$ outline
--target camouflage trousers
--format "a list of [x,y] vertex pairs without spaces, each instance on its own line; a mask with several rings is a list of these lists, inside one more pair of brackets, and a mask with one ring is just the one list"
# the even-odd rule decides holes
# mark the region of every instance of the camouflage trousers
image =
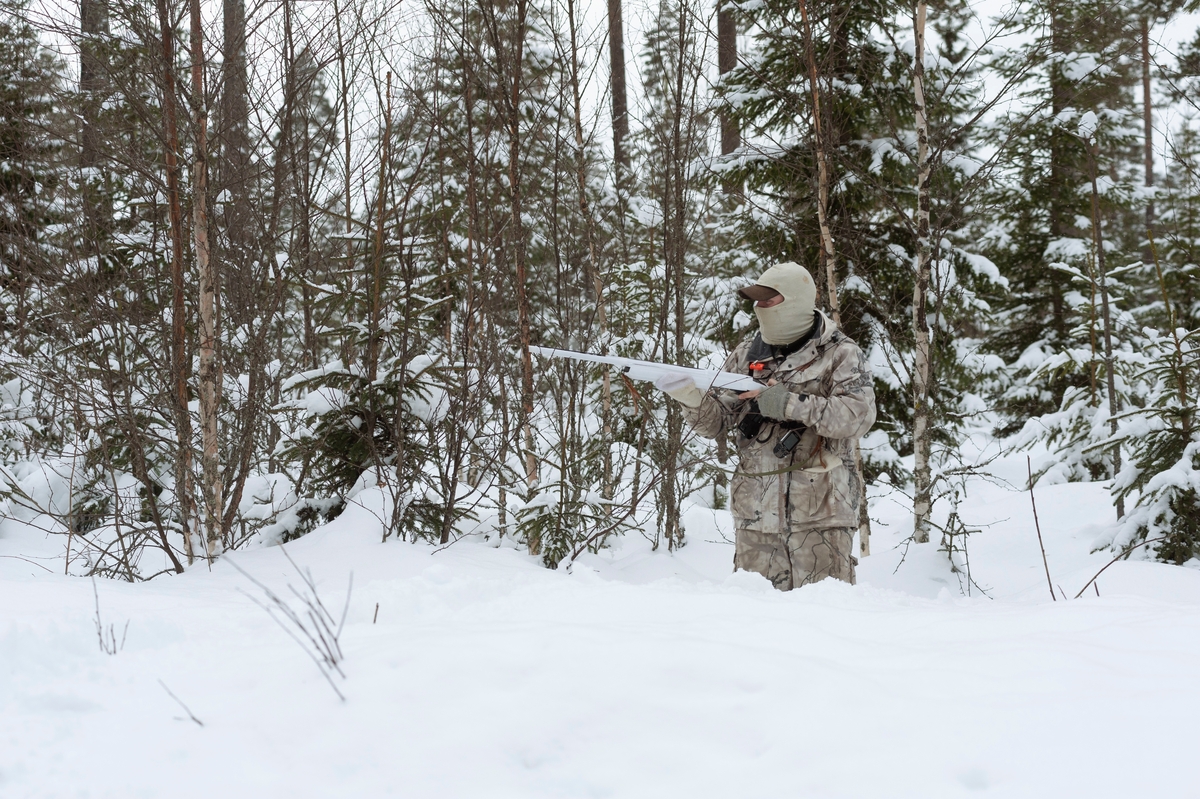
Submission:
[[826,528],[783,532],[765,532],[746,529],[737,529],[734,568],[758,573],[769,579],[776,589],[786,591],[830,577],[854,584],[856,559],[851,555],[854,532],[853,528]]

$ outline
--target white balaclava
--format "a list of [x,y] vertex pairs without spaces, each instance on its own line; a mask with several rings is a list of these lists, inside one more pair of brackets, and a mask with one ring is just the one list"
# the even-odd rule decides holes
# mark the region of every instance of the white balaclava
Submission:
[[802,266],[793,262],[784,262],[770,267],[757,279],[756,284],[775,290],[784,297],[784,301],[772,307],[763,308],[755,304],[754,309],[759,321],[762,338],[765,343],[777,346],[785,345],[797,340],[809,332],[815,320],[814,313],[816,294],[815,284],[809,272]]

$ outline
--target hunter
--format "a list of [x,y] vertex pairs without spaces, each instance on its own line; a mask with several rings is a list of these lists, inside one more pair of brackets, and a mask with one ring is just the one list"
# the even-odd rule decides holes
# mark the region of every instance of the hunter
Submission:
[[741,297],[753,301],[760,331],[735,347],[723,370],[753,376],[765,388],[739,393],[721,388],[702,392],[688,376],[672,375],[659,379],[657,386],[683,405],[686,419],[701,436],[714,439],[735,431],[739,462],[731,481],[731,508],[736,530],[734,568],[760,573],[783,591],[831,577],[854,584],[856,560],[851,553],[862,491],[854,464],[854,443],[875,423],[876,411],[871,372],[861,349],[815,306],[816,286],[807,269],[789,261],[768,268],[755,283],[738,290]]

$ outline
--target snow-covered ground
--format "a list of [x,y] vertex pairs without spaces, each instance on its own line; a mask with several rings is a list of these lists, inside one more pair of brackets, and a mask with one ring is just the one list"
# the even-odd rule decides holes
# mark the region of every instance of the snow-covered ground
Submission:
[[[11,522],[0,528],[0,797],[45,797],[689,797],[1200,797],[1194,730],[1200,719],[1200,569],[1131,561],[1115,564],[1080,600],[1050,602],[1027,492],[976,479],[959,512],[978,531],[970,542],[971,596],[934,545],[897,548],[910,529],[904,504],[882,494],[874,500],[874,553],[859,566],[859,586],[824,583],[783,595],[749,573],[730,574],[729,516],[697,506],[687,512],[688,545],[676,554],[655,553],[637,536],[553,573],[516,550],[467,538],[446,549],[380,541],[370,493],[331,525],[287,546],[296,563],[312,570],[324,601],[340,610],[351,571],[355,583],[344,633],[344,704],[299,647],[255,602],[263,592],[227,563],[137,585],[97,581],[101,620],[128,638],[115,656],[99,650],[92,581],[49,574],[29,561],[53,555],[63,542]],[[1099,485],[1038,486],[1036,499],[1053,580],[1071,597],[1110,557],[1088,552],[1114,513]],[[277,591],[302,584],[278,547],[234,554],[244,571]],[[1024,481],[1023,455],[993,463],[992,471],[1016,487]]]

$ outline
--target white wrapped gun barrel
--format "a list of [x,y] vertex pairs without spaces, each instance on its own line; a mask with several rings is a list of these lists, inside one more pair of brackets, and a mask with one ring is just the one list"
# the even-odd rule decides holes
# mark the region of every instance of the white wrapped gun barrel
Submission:
[[658,383],[662,378],[679,377],[688,377],[699,389],[718,388],[734,390],[739,392],[760,389],[764,386],[749,376],[717,370],[694,368],[612,356],[604,356],[567,350],[530,346],[530,352],[543,357],[567,359],[609,365],[632,380]]

